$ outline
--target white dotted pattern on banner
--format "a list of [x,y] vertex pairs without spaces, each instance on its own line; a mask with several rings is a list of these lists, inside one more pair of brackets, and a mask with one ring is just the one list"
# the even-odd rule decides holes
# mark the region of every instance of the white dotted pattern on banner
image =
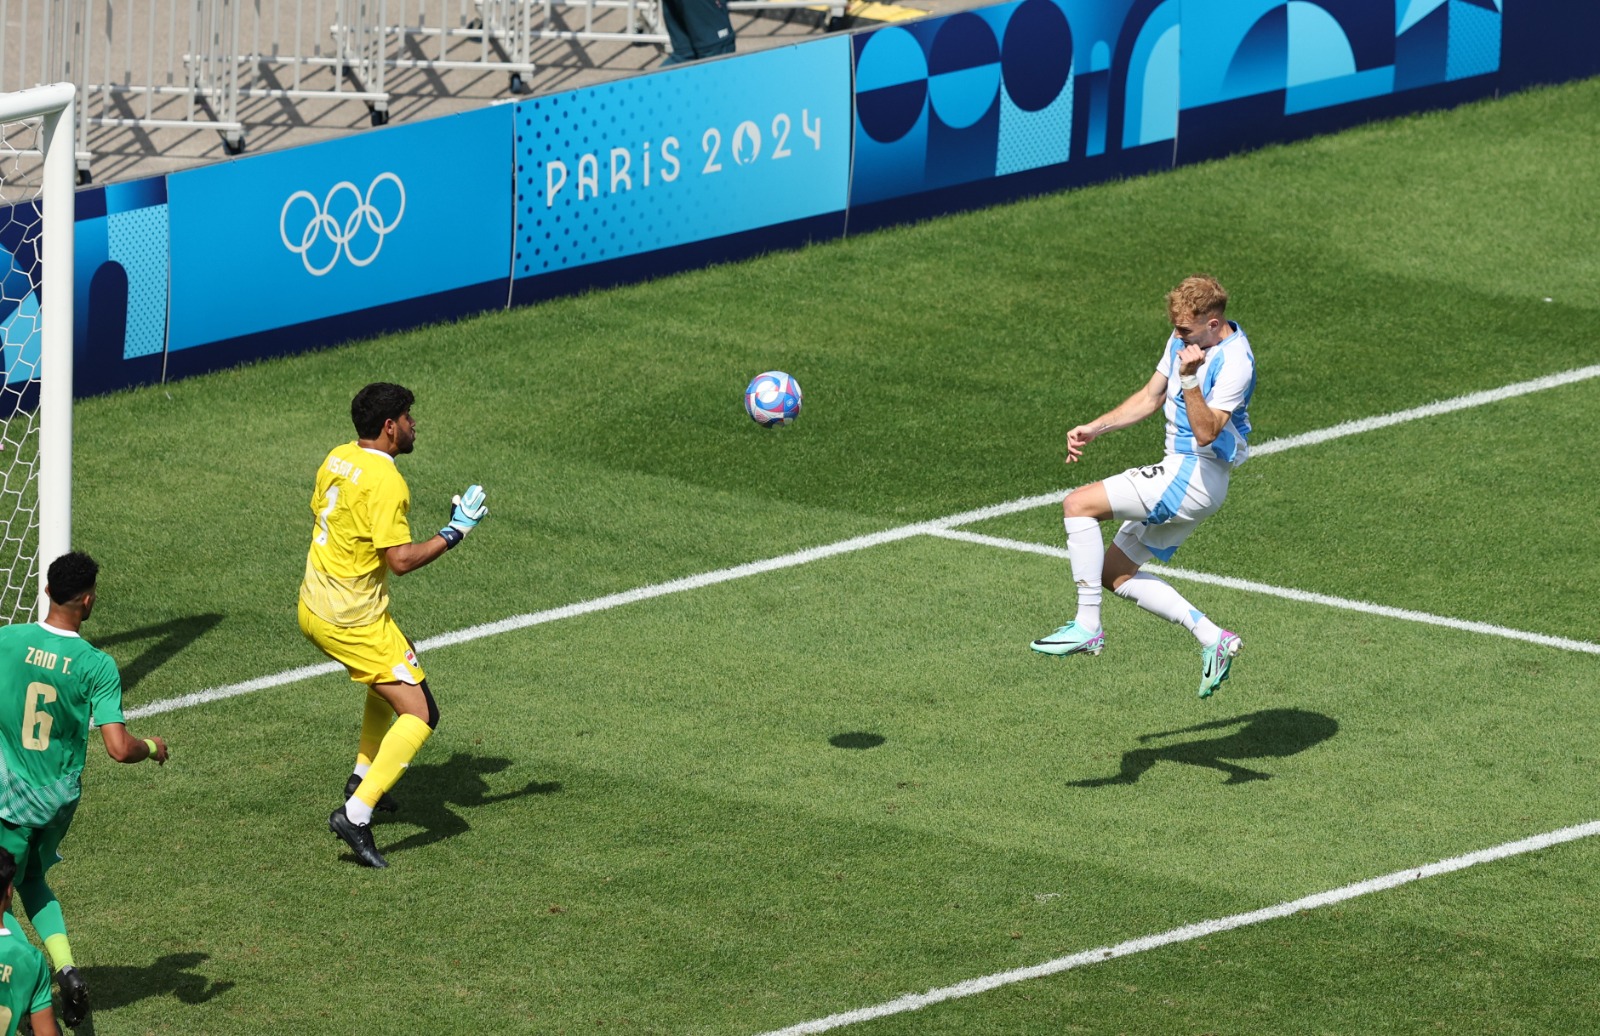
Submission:
[[164,205],[155,205],[127,212],[111,214],[107,220],[109,253],[123,265],[128,277],[128,307],[124,360],[158,354],[164,349],[166,333],[168,265],[168,208]]

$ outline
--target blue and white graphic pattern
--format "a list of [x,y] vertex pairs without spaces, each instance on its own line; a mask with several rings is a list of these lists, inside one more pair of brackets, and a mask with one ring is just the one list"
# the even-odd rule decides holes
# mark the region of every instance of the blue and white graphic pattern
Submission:
[[849,170],[849,57],[847,37],[836,37],[727,60],[682,66],[585,90],[536,98],[516,105],[516,237],[514,276],[523,278],[844,210]]
[[510,108],[500,106],[178,173],[167,178],[173,263],[170,350],[179,350],[507,279],[510,264],[512,191],[506,175]]

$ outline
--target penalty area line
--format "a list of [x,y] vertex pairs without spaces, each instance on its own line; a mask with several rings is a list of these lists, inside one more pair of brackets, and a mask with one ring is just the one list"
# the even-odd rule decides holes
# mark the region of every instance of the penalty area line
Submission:
[[997,973],[916,994],[909,994],[877,1005],[851,1010],[767,1032],[760,1036],[806,1036],[980,994],[998,988],[1294,915],[1429,878],[1532,852],[1600,834],[1600,821],[1592,821],[1407,869],[1253,911],[1208,920],[1047,961],[1036,965]]
[[[937,527],[932,523],[919,523],[873,533],[776,557],[641,587],[563,606],[469,627],[416,642],[417,651],[454,646],[505,633],[766,573],[926,534]],[[124,715],[130,720],[199,705],[346,670],[340,664],[329,662],[303,667],[236,684],[212,688],[126,710]]]
[[[1600,654],[1600,644],[1513,629],[1501,626],[1383,605],[1151,563],[1144,570],[1170,578],[1202,583],[1299,602],[1353,611],[1388,618],[1443,627],[1460,631],[1500,637],[1578,653]],[[929,535],[986,546],[1065,559],[1070,558],[1065,548],[950,529],[930,530]]]

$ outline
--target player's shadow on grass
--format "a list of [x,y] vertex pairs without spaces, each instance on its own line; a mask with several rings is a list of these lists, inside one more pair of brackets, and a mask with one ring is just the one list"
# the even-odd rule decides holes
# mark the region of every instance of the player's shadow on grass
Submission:
[[144,678],[209,631],[223,619],[224,615],[208,613],[171,620],[167,622],[114,634],[103,638],[96,637],[92,640],[96,647],[106,651],[113,645],[149,640],[156,641],[136,658],[119,664],[124,690],[131,689]]
[[[204,952],[167,954],[146,967],[124,966],[86,966],[82,970],[90,992],[91,1011],[102,1012],[123,1007],[145,998],[172,995],[185,1005],[204,1003],[232,989],[235,983],[228,981],[213,981],[193,970],[210,958]],[[87,1025],[76,1030],[79,1036],[93,1031]]]
[[1318,713],[1295,709],[1269,709],[1170,731],[1140,735],[1140,743],[1187,734],[1237,728],[1227,735],[1186,741],[1154,747],[1133,749],[1123,754],[1118,775],[1067,782],[1068,786],[1089,788],[1134,783],[1158,762],[1165,761],[1215,769],[1227,775],[1226,785],[1271,779],[1272,775],[1229,761],[1283,757],[1299,753],[1333,737],[1340,727],[1335,719]]
[[400,812],[390,819],[379,813],[376,820],[418,825],[423,829],[391,845],[383,845],[381,834],[375,829],[381,852],[388,854],[418,848],[465,833],[471,827],[456,810],[481,807],[532,795],[550,795],[564,790],[559,782],[531,782],[521,789],[495,794],[485,776],[503,771],[512,764],[510,759],[478,757],[458,751],[444,762],[410,767],[393,794],[400,800]]

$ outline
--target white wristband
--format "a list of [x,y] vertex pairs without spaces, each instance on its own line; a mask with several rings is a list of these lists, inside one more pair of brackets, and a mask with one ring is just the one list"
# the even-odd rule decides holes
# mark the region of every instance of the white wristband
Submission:
[[1199,388],[1199,380],[1196,375],[1191,374],[1180,376],[1180,384],[1184,390]]

